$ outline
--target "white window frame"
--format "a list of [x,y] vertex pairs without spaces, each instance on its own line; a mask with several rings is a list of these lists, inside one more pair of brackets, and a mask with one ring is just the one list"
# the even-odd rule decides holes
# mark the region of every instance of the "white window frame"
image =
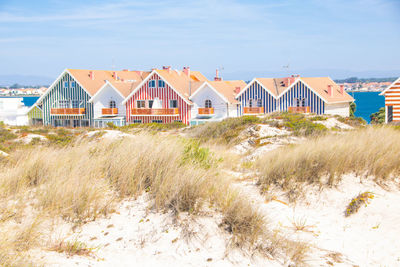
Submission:
[[149,88],[156,88],[156,81],[154,80],[150,80],[149,83]]
[[63,83],[63,87],[64,89],[68,89],[69,82],[68,81],[64,81]]
[[[165,88],[165,81],[164,81],[160,79],[159,81],[158,79],[158,87],[161,88]],[[162,85],[159,84],[162,83]]]
[[[146,100],[136,100],[136,108],[146,108]],[[141,103],[140,105],[138,104]],[[143,102],[143,106],[142,104]]]
[[[174,99],[170,99],[172,100],[169,100],[169,108],[178,108],[178,100]],[[176,103],[176,107],[173,107],[172,103]]]
[[205,102],[205,108],[212,108],[212,101],[210,99],[206,99]]
[[116,105],[116,101],[112,100],[110,100],[109,103],[109,108],[116,108],[117,106]]
[[74,81],[70,81],[70,86],[71,88],[75,88],[76,86],[76,82]]

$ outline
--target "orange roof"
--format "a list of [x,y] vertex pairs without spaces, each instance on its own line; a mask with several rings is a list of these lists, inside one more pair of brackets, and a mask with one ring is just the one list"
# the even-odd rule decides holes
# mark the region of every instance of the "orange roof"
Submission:
[[[264,87],[273,95],[277,98],[285,91],[298,79],[304,82],[321,97],[325,101],[328,103],[347,102],[351,102],[355,100],[351,97],[345,90],[342,95],[340,91],[340,86],[336,84],[333,80],[328,77],[291,77],[289,78],[256,78],[256,82],[257,81]],[[333,89],[333,93],[331,97],[328,93],[328,85],[331,85]]]
[[156,72],[168,83],[183,97],[188,101],[190,101],[189,99],[190,93],[192,93],[199,88],[204,81],[208,81],[206,77],[197,71],[190,71],[190,76],[181,71],[175,70],[161,69],[156,69]]
[[[127,97],[131,91],[135,89],[151,72],[135,71],[119,71],[97,70],[66,69],[86,90],[92,96],[108,81],[125,97]],[[93,74],[93,80],[90,76],[91,71]],[[117,78],[113,77],[114,73]]]
[[244,81],[240,80],[234,80],[232,81],[211,81],[208,83],[212,86],[221,94],[231,103],[238,103],[238,102],[235,98],[238,93],[247,85]]

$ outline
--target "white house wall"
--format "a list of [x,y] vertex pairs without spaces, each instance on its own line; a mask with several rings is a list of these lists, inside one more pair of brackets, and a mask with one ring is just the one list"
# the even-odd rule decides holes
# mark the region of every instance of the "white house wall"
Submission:
[[350,113],[350,108],[349,110],[350,103],[337,103],[335,104],[325,104],[325,114],[334,115],[339,115],[345,117],[349,117]]
[[193,103],[192,110],[192,118],[196,118],[198,114],[198,108],[204,108],[205,106],[205,100],[211,100],[212,104],[212,106],[214,109],[214,117],[212,118],[223,118],[227,117],[228,112],[227,111],[227,103],[212,89],[208,86],[207,85],[195,94],[191,99]]
[[118,109],[118,116],[126,116],[125,104],[124,106],[122,103],[123,99],[120,94],[114,90],[108,83],[105,88],[97,95],[93,101],[94,107],[94,118],[97,118],[102,117],[102,109],[105,108],[109,108],[109,103],[112,99],[116,102],[116,106]]

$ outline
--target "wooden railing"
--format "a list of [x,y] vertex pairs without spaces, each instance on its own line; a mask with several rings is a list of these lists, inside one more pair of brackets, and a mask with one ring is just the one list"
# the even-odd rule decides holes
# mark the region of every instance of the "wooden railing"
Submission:
[[214,113],[214,108],[198,108],[198,114],[203,115],[215,114]]
[[244,107],[244,114],[260,114],[264,113],[264,108],[262,107]]
[[289,112],[296,113],[310,113],[310,107],[308,106],[304,106],[306,107],[289,107],[288,110]]
[[133,108],[131,114],[134,115],[178,115],[179,113],[179,109],[177,108],[164,108],[160,109],[142,108]]
[[50,113],[52,115],[81,115],[85,114],[85,108],[51,108]]
[[102,115],[118,115],[118,108],[102,108]]

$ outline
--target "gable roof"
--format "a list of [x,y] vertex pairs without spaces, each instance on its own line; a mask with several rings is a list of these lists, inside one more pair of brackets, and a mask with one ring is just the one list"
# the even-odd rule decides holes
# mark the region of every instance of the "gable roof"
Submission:
[[153,74],[156,74],[168,84],[172,89],[176,91],[178,95],[184,99],[188,104],[191,104],[190,98],[190,94],[196,90],[202,85],[204,81],[208,81],[206,77],[197,71],[190,71],[190,76],[181,71],[175,70],[169,69],[171,70],[165,69],[154,69],[142,82],[137,85],[135,89],[130,92],[130,93],[122,103],[126,103],[143,84],[153,76]]
[[[340,91],[340,86],[335,83],[331,78],[327,77],[289,77],[285,78],[255,78],[247,87],[242,90],[238,96],[242,94],[245,90],[255,82],[259,83],[264,89],[268,91],[271,95],[277,99],[281,97],[283,94],[300,81],[306,85],[312,90],[327,103],[353,102],[354,98],[344,91],[343,94]],[[333,93],[331,97],[328,93],[328,85],[332,85]]]
[[236,89],[241,90],[246,87],[247,84],[242,80],[234,80],[230,81],[210,81],[209,83],[231,103],[234,104],[239,102],[235,99],[237,94]]
[[[107,81],[111,84],[125,97],[127,97],[131,91],[147,77],[151,72],[137,71],[121,71],[99,70],[68,69],[69,73],[86,89],[91,96],[93,96],[104,86]],[[92,80],[90,77],[90,72],[93,72],[94,77]],[[117,78],[114,77],[114,72]]]
[[385,95],[386,92],[389,91],[393,89],[400,89],[400,77],[397,79],[389,86],[383,91],[379,94],[381,95]]
[[201,85],[196,87],[198,88],[197,89],[195,88],[194,92],[190,97],[191,100],[199,91],[203,90],[206,86],[207,85],[213,90],[227,103],[234,104],[239,103],[236,99],[236,90],[239,89],[239,91],[245,87],[246,87],[246,83],[244,81],[240,80],[236,80],[232,81],[209,81],[205,82],[197,83],[194,87],[199,84]]

